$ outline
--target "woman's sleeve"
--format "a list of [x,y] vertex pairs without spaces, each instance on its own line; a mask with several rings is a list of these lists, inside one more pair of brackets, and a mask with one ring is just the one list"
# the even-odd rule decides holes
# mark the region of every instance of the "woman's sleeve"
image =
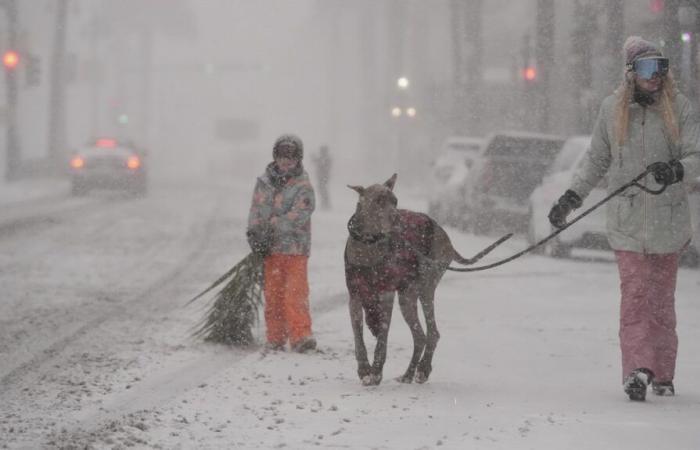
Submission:
[[[606,104],[604,103],[598,115],[592,136],[590,147],[587,151],[582,162],[574,176],[574,180],[570,189],[577,193],[581,199],[585,199],[589,194],[598,184],[607,172],[611,161],[611,149],[610,137],[608,131],[608,118],[606,112]],[[610,97],[607,101],[614,100]]]

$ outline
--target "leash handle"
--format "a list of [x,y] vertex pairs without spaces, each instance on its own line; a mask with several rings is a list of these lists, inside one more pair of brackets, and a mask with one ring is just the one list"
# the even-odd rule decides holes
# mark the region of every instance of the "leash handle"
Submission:
[[563,227],[559,228],[549,235],[536,243],[517,253],[505,259],[483,266],[459,268],[452,267],[448,267],[448,270],[458,272],[470,272],[486,270],[505,264],[516,259],[549,241],[605,203],[630,187],[634,186],[639,188],[644,191],[653,195],[659,195],[666,189],[667,185],[665,184],[658,190],[649,189],[637,182],[649,174],[648,168],[629,182],[621,186],[613,192],[582,213],[577,216],[572,220],[566,223]]

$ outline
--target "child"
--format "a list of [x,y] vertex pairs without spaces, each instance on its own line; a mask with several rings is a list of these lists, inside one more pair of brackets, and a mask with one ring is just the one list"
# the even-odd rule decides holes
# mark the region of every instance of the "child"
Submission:
[[307,269],[311,237],[311,215],[315,207],[315,194],[308,176],[302,165],[303,153],[303,143],[299,137],[286,133],[277,139],[273,147],[273,161],[266,168],[265,172],[257,179],[249,215],[247,235],[253,251],[264,254],[264,275],[265,319],[267,330],[266,349],[283,350],[288,339],[292,350],[302,353],[315,349],[317,344],[312,334],[308,299],[309,293]]

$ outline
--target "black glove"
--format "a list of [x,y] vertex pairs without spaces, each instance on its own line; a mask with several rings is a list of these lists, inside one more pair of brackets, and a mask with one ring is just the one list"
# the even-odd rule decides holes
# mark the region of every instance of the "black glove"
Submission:
[[654,177],[655,181],[659,184],[666,185],[674,184],[683,180],[684,172],[684,168],[680,161],[676,160],[672,160],[669,162],[656,162],[649,165],[647,169]]
[[582,200],[578,194],[571,190],[567,190],[552,207],[548,216],[550,222],[554,227],[561,228],[566,225],[566,218],[571,211],[581,206],[582,204]]
[[272,228],[268,225],[258,225],[247,230],[246,234],[248,242],[252,252],[262,256],[266,256],[271,248],[273,239]]

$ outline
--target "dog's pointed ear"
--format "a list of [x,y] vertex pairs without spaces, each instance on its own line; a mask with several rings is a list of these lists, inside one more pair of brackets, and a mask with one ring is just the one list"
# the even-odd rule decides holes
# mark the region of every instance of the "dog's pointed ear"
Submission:
[[384,184],[386,187],[393,191],[394,186],[397,178],[397,174],[395,172]]
[[361,186],[346,185],[349,187],[349,188],[355,191],[361,196],[364,194],[365,188]]

